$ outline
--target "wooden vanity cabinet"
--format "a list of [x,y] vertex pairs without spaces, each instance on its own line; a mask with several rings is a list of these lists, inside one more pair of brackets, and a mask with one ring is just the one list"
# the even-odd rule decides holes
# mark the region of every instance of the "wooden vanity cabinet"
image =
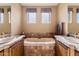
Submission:
[[16,45],[15,43],[12,47],[9,48],[9,55],[12,56],[23,56],[24,54],[24,44],[22,39],[21,41],[17,42],[16,41]]
[[66,46],[60,42],[58,41],[56,41],[55,52],[56,52],[56,56],[75,56],[75,52],[73,48],[72,49]]
[[56,55],[59,56],[66,56],[67,54],[67,49],[66,49],[62,46],[60,44],[56,44]]
[[24,40],[21,40],[15,43],[10,47],[0,51],[0,56],[23,56],[24,54]]

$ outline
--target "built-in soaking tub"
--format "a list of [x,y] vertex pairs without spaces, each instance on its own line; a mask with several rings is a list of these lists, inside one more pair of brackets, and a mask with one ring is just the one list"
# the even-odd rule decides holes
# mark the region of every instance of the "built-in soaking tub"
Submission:
[[24,45],[25,55],[30,56],[53,56],[55,53],[54,48],[55,44],[55,40],[52,38],[28,38],[24,40]]

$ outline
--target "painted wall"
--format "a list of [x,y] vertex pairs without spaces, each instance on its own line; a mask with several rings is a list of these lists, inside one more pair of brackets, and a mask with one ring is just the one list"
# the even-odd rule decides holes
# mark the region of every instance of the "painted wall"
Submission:
[[21,24],[22,26],[21,19],[22,21],[21,16],[22,12],[21,14],[21,8],[20,4],[12,4],[11,9],[11,34],[13,35],[22,33],[21,32]]
[[[79,24],[76,23],[76,10],[74,10],[78,7],[74,6],[76,7],[73,7],[73,18],[71,19],[73,19],[71,24],[68,24],[67,20],[68,18],[68,13],[67,8],[68,10],[68,5],[66,4],[59,4],[57,7],[53,6],[55,7],[51,6],[48,8],[52,8],[52,15],[51,24],[43,24],[41,23],[41,19],[40,15],[38,15],[39,19],[38,17],[37,22],[36,24],[27,24],[26,12],[26,8],[30,8],[25,6],[23,7],[19,4],[12,4],[11,9],[12,10],[11,13],[11,28],[10,27],[10,23],[9,25],[8,20],[7,9],[6,11],[7,7],[5,6],[6,7],[1,7],[5,9],[4,12],[5,10],[4,14],[5,12],[4,23],[5,24],[1,24],[0,27],[0,33],[3,32],[10,32],[10,28],[11,30],[12,35],[13,34],[20,34],[22,32],[26,32],[24,33],[31,32],[37,33],[50,32],[55,33],[56,32],[56,28],[57,22],[64,22],[65,24],[65,29],[64,27],[65,33],[72,32],[79,32],[79,29],[78,31],[79,27]],[[38,13],[40,13],[40,8],[44,8],[42,7],[33,7],[38,9]]]
[[[56,32],[56,24],[57,24],[57,13],[56,12],[57,12],[57,8],[56,7],[48,7],[48,8],[52,8],[52,19],[51,19],[51,24],[43,24],[41,23],[41,14],[40,15],[38,15],[40,13],[41,8],[45,8],[45,7],[34,7],[34,8],[37,8],[38,10],[37,16],[40,18],[37,18],[37,23],[36,24],[29,24],[27,23],[27,18],[26,17],[28,17],[26,16],[26,8],[30,8],[30,7],[23,7],[22,9],[23,9],[23,14],[22,14],[23,16],[22,16],[23,19],[22,20],[24,21],[22,22],[22,27],[23,29],[22,30],[23,32],[27,33],[27,32],[32,32],[32,33],[49,33],[50,32],[50,33],[55,33]],[[32,7],[33,8],[33,7]],[[47,7],[46,8],[47,8]]]
[[72,19],[72,23],[68,23],[68,31],[71,32],[79,32],[79,23],[76,22],[76,9],[79,8],[79,7],[75,6],[69,6],[69,8],[73,8],[73,12]]
[[68,20],[67,22],[68,18],[68,5],[66,4],[59,4],[58,6],[58,10],[57,8],[58,12],[57,15],[58,13],[57,17],[58,15],[57,19],[58,17],[58,23],[64,22],[62,23],[66,24],[64,26],[64,34],[67,34],[68,32]]
[[0,8],[3,8],[4,9],[4,20],[3,24],[0,24],[0,34],[3,32],[7,33],[5,32],[10,32],[12,30],[10,29],[11,27],[9,23],[8,15],[7,10],[9,7],[4,6],[4,8],[3,6],[1,7]]

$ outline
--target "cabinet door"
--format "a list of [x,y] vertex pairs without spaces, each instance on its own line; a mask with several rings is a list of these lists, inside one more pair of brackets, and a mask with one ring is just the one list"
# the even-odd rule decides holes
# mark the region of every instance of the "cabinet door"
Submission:
[[10,48],[9,49],[10,56],[23,56],[24,54],[23,44],[23,40],[21,41],[20,41],[16,43]]
[[17,55],[23,56],[24,54],[24,45],[23,40],[19,42],[18,45],[18,52],[19,54]]
[[72,47],[72,49],[66,46],[60,42],[56,42],[56,55],[61,56],[74,56],[75,54],[74,47]]
[[7,48],[5,49],[4,50],[4,56],[9,56],[9,49]]
[[59,44],[57,41],[56,46],[56,55],[59,56],[66,56],[68,53],[68,49],[67,48],[63,48],[65,47],[61,45],[63,44]]
[[3,56],[4,55],[4,51],[2,51],[4,50],[0,51],[0,56]]
[[10,56],[16,56],[17,54],[16,55],[17,51],[16,44],[14,45],[10,48],[9,49]]
[[58,46],[60,53],[61,56],[66,56],[67,52],[66,54],[66,49],[60,45],[58,45]]

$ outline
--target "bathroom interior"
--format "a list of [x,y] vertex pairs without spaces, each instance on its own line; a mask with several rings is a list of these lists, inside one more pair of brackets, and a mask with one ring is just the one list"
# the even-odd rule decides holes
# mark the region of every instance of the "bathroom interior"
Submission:
[[38,3],[0,3],[0,56],[79,56],[79,3],[40,3],[42,4]]

